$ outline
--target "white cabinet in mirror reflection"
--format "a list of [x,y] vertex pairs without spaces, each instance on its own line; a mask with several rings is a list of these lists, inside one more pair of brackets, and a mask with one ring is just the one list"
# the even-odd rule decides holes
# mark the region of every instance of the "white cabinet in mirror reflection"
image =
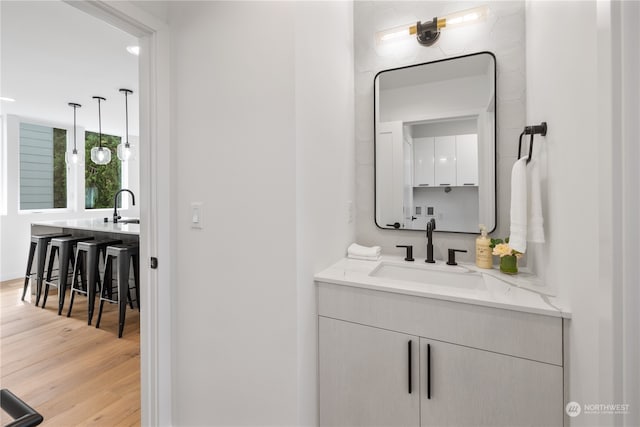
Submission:
[[477,134],[417,138],[413,140],[413,153],[414,159],[413,166],[414,176],[413,181],[415,187],[452,186],[478,186],[478,161]]
[[467,135],[456,135],[456,178],[458,186],[478,186],[478,139],[477,134],[469,134]]
[[456,186],[456,170],[455,159],[456,153],[455,140],[455,136],[441,136],[434,138],[434,153],[435,159],[434,163],[435,181],[435,186]]
[[418,138],[414,139],[414,185],[418,187],[423,186],[434,186],[434,137],[426,137],[424,138]]

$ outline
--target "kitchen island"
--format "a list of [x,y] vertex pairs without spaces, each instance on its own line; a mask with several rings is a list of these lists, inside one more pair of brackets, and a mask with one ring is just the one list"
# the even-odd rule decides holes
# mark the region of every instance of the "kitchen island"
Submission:
[[105,223],[103,218],[95,219],[78,219],[45,221],[39,221],[31,223],[31,234],[57,232],[63,232],[80,236],[95,236],[117,238],[126,241],[138,241],[140,230],[140,225],[133,223],[114,223],[111,221]]

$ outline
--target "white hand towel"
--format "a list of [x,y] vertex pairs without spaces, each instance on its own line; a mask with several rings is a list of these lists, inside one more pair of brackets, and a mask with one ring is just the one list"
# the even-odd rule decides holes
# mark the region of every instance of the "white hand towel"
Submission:
[[362,256],[352,255],[348,255],[348,258],[353,259],[359,260],[376,261],[380,260],[380,255],[376,256]]
[[528,197],[527,184],[527,166],[526,162],[527,158],[524,157],[516,161],[512,169],[511,182],[511,204],[509,245],[515,250],[522,253],[526,252],[527,230],[527,220],[528,212],[527,201]]
[[363,246],[353,243],[348,247],[347,254],[350,257],[354,256],[361,257],[371,257],[378,258],[381,253],[381,247],[379,246],[367,247]]
[[542,212],[540,170],[538,161],[533,159],[527,167],[527,181],[528,199],[527,237],[527,241],[535,243],[544,243],[545,241],[543,224],[544,222]]

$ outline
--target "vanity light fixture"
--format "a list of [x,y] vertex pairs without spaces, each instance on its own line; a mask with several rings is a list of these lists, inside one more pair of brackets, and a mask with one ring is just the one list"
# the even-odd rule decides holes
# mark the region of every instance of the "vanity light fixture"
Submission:
[[91,150],[91,160],[96,164],[101,165],[105,165],[109,163],[111,159],[111,149],[102,146],[101,119],[101,101],[106,101],[106,98],[98,96],[93,96],[93,99],[97,99],[98,103],[99,123],[99,143],[98,147],[93,147]]
[[442,17],[434,17],[432,20],[424,22],[419,21],[414,24],[407,24],[381,31],[376,34],[376,42],[378,45],[390,42],[405,40],[415,36],[419,44],[427,46],[432,45],[439,39],[441,29],[453,28],[457,28],[480,22],[485,19],[488,13],[488,6],[481,6],[449,14]]
[[0,96],[0,101],[11,102],[15,102],[15,99],[13,98],[8,97]]
[[134,159],[133,145],[130,144],[128,140],[128,95],[133,93],[133,91],[128,89],[120,89],[119,91],[125,95],[125,124],[126,122],[125,131],[125,142],[123,145],[122,141],[117,147],[117,156],[121,161],[132,160]]
[[76,142],[76,110],[81,107],[81,104],[71,102],[67,104],[72,107],[74,111],[74,115],[73,136],[73,143],[74,143],[72,152],[70,157],[67,154],[67,164],[71,163],[73,164],[77,164],[79,159]]

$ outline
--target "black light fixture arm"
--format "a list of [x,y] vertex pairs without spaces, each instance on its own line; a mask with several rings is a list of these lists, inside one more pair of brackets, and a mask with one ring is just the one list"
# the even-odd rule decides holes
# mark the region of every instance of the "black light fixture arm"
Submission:
[[418,21],[416,25],[416,37],[418,42],[423,45],[430,46],[435,43],[438,39],[440,35],[440,31],[438,27],[438,18],[434,17],[432,21],[424,22]]

